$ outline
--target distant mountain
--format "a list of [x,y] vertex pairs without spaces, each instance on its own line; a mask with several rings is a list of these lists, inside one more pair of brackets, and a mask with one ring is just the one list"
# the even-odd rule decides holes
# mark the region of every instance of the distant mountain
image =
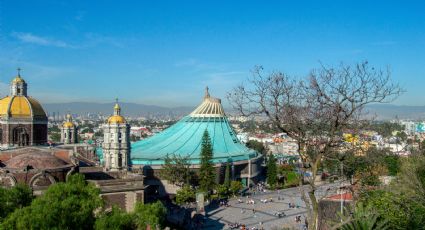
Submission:
[[[425,106],[406,106],[387,104],[374,104],[366,107],[369,116],[374,117],[379,120],[389,120],[397,118],[400,119],[421,119],[425,120]],[[72,102],[70,103],[57,103],[43,104],[43,106],[50,115],[59,113],[59,114],[64,115],[69,111],[74,114],[86,115],[89,114],[100,114],[109,115],[113,113],[113,109],[114,103],[100,103],[78,102]],[[133,103],[120,103],[122,109],[122,113],[126,116],[138,117],[139,116],[161,116],[178,117],[186,115],[195,109],[196,106],[191,107],[187,106],[176,107],[172,108],[152,105],[148,105]],[[229,108],[224,108],[229,114],[233,111]]]
[[[88,114],[100,114],[109,115],[113,113],[113,109],[114,103],[101,103],[79,102],[73,102],[69,103],[58,103],[42,104],[48,114],[50,115],[58,113],[62,115],[66,114],[69,110],[73,114],[87,115]],[[195,107],[180,107],[170,108],[152,105],[148,105],[133,103],[123,103],[119,102],[122,109],[122,114],[126,116],[130,116],[134,117],[141,116],[158,115],[169,116],[179,116],[187,114],[191,112]]]
[[425,106],[405,106],[401,105],[383,104],[375,104],[365,107],[369,114],[369,116],[373,116],[376,115],[376,119],[381,120],[389,120],[398,118],[399,119],[408,119],[421,120],[425,120]]

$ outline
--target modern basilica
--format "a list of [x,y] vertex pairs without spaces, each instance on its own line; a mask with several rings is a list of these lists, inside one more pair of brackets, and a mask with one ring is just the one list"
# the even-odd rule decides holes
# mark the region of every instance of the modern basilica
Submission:
[[239,180],[248,187],[251,182],[256,182],[261,172],[262,155],[253,150],[248,148],[238,140],[236,133],[231,126],[224,111],[220,99],[211,97],[207,87],[202,102],[194,111],[160,133],[146,139],[129,144],[129,126],[121,114],[121,109],[117,102],[114,109],[114,113],[103,126],[104,134],[104,143],[97,153],[107,171],[142,171],[146,178],[145,183],[161,194],[170,193],[175,193],[176,189],[161,178],[160,172],[163,166],[165,158],[174,154],[188,159],[192,169],[197,170],[200,166],[200,158],[202,137],[205,130],[208,130],[213,146],[213,163],[219,178],[224,178],[224,172],[223,168],[228,161],[232,164],[231,180]]

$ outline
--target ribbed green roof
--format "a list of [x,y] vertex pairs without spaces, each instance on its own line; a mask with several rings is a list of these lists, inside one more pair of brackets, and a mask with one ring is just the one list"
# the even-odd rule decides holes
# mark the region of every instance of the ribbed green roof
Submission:
[[[178,155],[184,157],[188,157],[191,164],[200,164],[201,143],[203,134],[207,129],[213,145],[213,163],[232,161],[232,162],[246,160],[256,157],[257,153],[240,143],[225,114],[220,99],[210,97],[207,87],[203,102],[189,115],[183,118],[175,124],[166,129],[162,132],[151,137],[131,144],[131,150],[130,157],[132,165],[159,165],[164,164],[164,160],[167,155]],[[102,149],[99,148],[97,152],[102,161]]]
[[213,147],[213,162],[218,163],[222,162],[247,160],[256,157],[257,153],[241,144],[229,123],[221,104],[221,100],[210,96],[207,87],[206,89],[204,99],[202,103],[189,115],[185,117],[175,124],[162,132],[149,138],[142,140],[131,145],[131,161],[133,165],[158,165],[163,164],[166,156],[175,154],[184,157],[189,157],[190,163],[195,164],[199,164],[203,133],[207,130],[210,136]]
[[181,156],[188,156],[192,164],[198,164],[200,161],[200,157],[202,137],[205,130],[208,130],[213,146],[213,163],[225,162],[228,160],[235,161],[246,160],[257,156],[256,152],[246,147],[239,142],[234,131],[231,127],[226,117],[196,117],[186,116],[178,122],[157,135],[151,137],[132,144],[131,147],[131,161],[133,165],[146,164],[155,165],[162,164],[165,156],[175,154]]

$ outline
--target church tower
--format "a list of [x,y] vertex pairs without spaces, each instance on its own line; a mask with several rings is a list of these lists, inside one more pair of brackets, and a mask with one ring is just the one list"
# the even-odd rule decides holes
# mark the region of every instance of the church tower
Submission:
[[47,133],[48,119],[44,110],[40,103],[34,98],[27,95],[27,83],[21,76],[21,69],[18,68],[18,75],[10,82],[10,95],[0,98],[0,146],[4,148],[25,146],[44,145],[47,141],[48,137]]
[[10,87],[10,95],[13,96],[22,96],[26,97],[27,95],[27,84],[21,76],[20,73],[21,69],[19,67],[18,69],[18,74],[12,81]]
[[77,136],[77,128],[73,122],[72,123],[72,118],[71,114],[67,114],[66,117],[66,119],[61,128],[61,142],[65,144],[73,144],[78,143]]
[[114,107],[114,114],[108,118],[107,122],[103,126],[104,138],[104,142],[102,146],[103,151],[104,167],[104,171],[124,171],[128,170],[130,153],[130,127],[127,123],[123,116],[121,116],[121,109],[119,105],[117,101]]

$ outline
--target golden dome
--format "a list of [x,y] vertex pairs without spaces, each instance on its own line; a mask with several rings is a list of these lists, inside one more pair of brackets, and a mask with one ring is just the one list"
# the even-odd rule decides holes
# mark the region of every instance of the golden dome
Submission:
[[107,122],[110,124],[122,124],[126,122],[123,116],[119,115],[114,115],[110,117],[109,117]]
[[12,84],[21,83],[25,83],[25,81],[22,77],[21,79],[21,76],[20,75],[16,76],[12,81]]
[[39,102],[35,99],[23,96],[8,96],[0,99],[0,116],[3,117],[21,118],[42,117],[46,117],[46,114]]
[[70,128],[74,127],[74,124],[71,122],[67,122],[69,121],[63,123],[63,125],[64,128]]

